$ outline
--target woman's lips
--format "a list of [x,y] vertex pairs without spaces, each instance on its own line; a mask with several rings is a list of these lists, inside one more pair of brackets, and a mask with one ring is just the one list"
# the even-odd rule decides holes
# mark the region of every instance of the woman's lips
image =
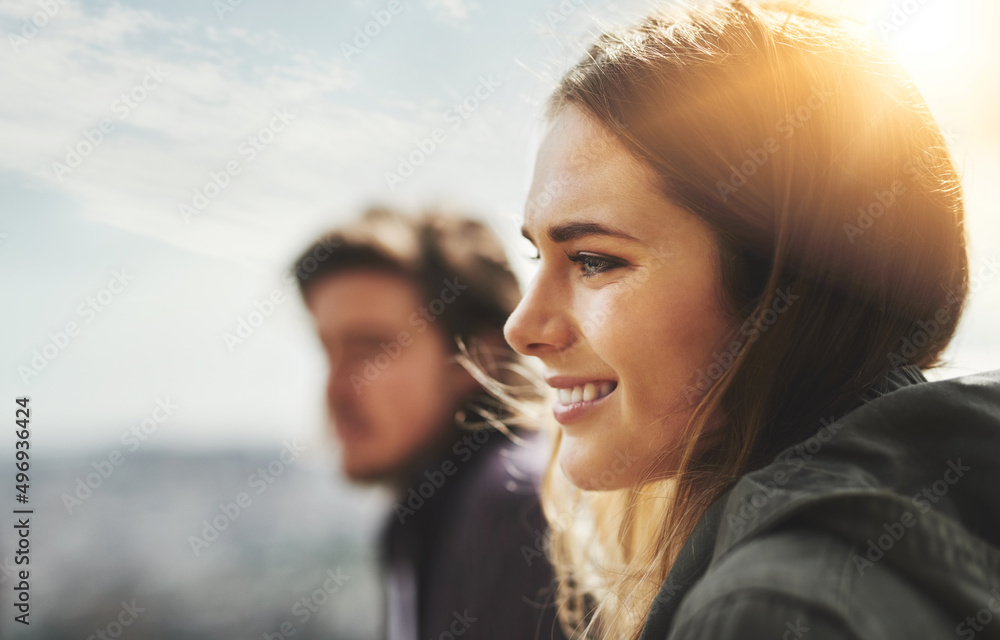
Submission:
[[560,424],[567,424],[598,408],[617,388],[617,382],[608,380],[596,380],[567,387],[556,388],[557,400],[552,406],[554,416]]

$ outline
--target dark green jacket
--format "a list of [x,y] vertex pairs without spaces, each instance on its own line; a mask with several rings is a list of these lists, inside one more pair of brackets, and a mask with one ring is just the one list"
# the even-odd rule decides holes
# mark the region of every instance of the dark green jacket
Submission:
[[640,640],[719,640],[736,639],[813,640],[945,638],[972,639],[1000,638],[1000,371],[929,383],[916,367],[904,367],[887,378],[879,397],[867,399],[836,422],[825,422],[811,438],[782,452],[768,466],[745,475],[703,515],[654,602]]

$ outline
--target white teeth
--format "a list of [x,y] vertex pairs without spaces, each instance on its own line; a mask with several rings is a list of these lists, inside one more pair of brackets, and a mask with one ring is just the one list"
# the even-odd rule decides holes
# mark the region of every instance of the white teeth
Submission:
[[587,402],[599,399],[609,394],[615,387],[615,383],[610,381],[605,381],[598,384],[589,382],[584,385],[570,388],[560,388],[556,390],[559,403],[565,405],[583,401]]

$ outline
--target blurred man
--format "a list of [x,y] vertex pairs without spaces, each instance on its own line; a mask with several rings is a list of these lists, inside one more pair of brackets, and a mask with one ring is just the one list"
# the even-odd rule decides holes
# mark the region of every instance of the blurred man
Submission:
[[467,640],[560,637],[551,598],[552,572],[540,551],[545,529],[537,498],[537,484],[545,453],[536,446],[516,445],[496,428],[463,428],[456,416],[477,417],[477,407],[505,416],[458,360],[457,340],[475,346],[491,363],[517,360],[502,338],[502,326],[521,295],[498,239],[480,222],[434,212],[411,218],[383,209],[372,209],[359,220],[322,238],[305,252],[296,265],[301,293],[312,316],[330,365],[326,394],[332,425],[341,446],[343,472],[354,481],[389,485],[397,496],[381,537],[381,555],[387,578],[386,636],[392,640],[421,640],[461,636]]

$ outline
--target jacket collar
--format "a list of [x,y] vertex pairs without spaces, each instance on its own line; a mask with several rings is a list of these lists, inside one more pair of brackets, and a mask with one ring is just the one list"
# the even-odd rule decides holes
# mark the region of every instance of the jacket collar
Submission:
[[[792,511],[775,508],[769,509],[740,510],[740,500],[753,495],[753,484],[761,474],[776,473],[773,463],[762,469],[748,474],[713,503],[706,511],[683,546],[669,574],[654,600],[639,640],[661,640],[667,636],[675,614],[685,594],[723,555],[743,540],[772,526]],[[906,365],[891,371],[870,388],[848,412],[848,414],[869,403],[900,389],[927,382],[921,370],[913,365]],[[784,451],[776,457],[776,462],[786,458],[789,453],[803,447],[807,455],[813,441],[822,446],[821,434],[825,437],[836,432],[838,422],[824,425],[813,437]]]

